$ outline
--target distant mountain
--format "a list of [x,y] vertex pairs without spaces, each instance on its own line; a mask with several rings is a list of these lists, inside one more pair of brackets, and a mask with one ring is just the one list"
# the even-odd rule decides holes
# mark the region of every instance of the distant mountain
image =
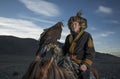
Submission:
[[38,41],[34,39],[26,38],[21,38],[10,36],[0,36],[0,54],[14,55],[12,54],[17,55],[35,55],[35,52],[37,51],[39,44],[38,46]]
[[[12,36],[0,36],[0,54],[6,54],[10,55],[8,54],[13,55],[11,54],[20,55],[34,55],[37,50],[39,46],[39,44],[38,46],[39,41],[34,39],[28,38],[20,38]],[[112,58],[117,57],[109,54],[108,54],[96,52],[96,58],[100,59],[109,57]],[[58,44],[61,46],[59,47],[63,46],[63,43],[58,42]]]

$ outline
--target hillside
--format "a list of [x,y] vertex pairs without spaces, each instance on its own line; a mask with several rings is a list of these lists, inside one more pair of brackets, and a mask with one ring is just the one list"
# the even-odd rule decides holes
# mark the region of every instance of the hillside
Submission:
[[22,38],[15,37],[11,36],[0,36],[0,54],[15,55],[34,55],[34,54],[38,48],[39,44],[38,46],[38,41],[33,39],[27,38],[26,39]]

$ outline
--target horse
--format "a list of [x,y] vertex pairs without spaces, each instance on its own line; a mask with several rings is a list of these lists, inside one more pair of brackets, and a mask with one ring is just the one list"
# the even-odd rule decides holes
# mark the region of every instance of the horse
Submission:
[[[72,67],[70,62],[71,62],[70,58],[68,57],[64,57],[62,54],[62,50],[57,44],[51,43],[47,45],[42,48],[38,57],[37,55],[33,60],[31,64],[29,66],[27,72],[23,75],[22,79],[78,79],[78,77],[74,72],[74,68]],[[97,70],[95,68],[91,67],[90,69],[90,73],[91,72],[93,77],[89,79],[99,79],[99,76]]]

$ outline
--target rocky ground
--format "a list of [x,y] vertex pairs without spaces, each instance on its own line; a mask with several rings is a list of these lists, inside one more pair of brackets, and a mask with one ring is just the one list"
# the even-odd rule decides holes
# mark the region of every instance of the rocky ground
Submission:
[[[23,74],[24,74],[29,65],[33,58],[32,56],[22,56],[8,55],[10,56],[6,55],[0,55],[0,79],[21,79]],[[120,58],[118,59],[113,60],[115,61],[108,60],[96,59],[95,61],[96,63],[94,65],[97,70],[98,70],[100,77],[100,79],[120,79],[120,74],[119,76],[120,68]]]

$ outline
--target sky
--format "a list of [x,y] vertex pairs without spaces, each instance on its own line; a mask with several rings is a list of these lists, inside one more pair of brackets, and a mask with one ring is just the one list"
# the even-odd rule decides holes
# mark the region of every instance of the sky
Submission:
[[38,40],[40,35],[43,31],[43,29],[48,28],[52,26],[58,22],[61,21],[64,23],[63,31],[62,32],[62,36],[60,40],[59,41],[63,43],[64,43],[66,36],[70,33],[68,28],[67,23],[68,19],[72,16],[75,16],[77,12],[81,10],[82,12],[82,17],[86,18],[88,23],[88,27],[85,31],[89,32],[92,36],[94,41],[95,50],[102,53],[107,53],[112,54],[118,56],[120,56],[120,42],[119,44],[120,36],[120,8],[119,3],[120,5],[120,0],[0,0],[0,35],[7,35],[14,36],[22,38],[32,38]]

